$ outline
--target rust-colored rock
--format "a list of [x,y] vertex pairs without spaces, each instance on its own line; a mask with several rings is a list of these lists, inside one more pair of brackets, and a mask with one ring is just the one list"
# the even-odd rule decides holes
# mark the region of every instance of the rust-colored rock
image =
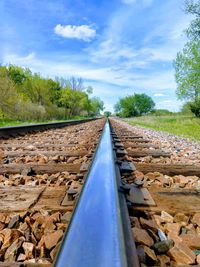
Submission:
[[141,217],[140,218],[140,222],[143,228],[146,229],[150,229],[156,233],[159,227],[158,227],[157,223],[153,220],[147,220]]
[[21,236],[20,238],[15,240],[8,248],[6,251],[4,256],[4,260],[7,262],[11,262],[16,261],[16,257],[19,249],[20,248],[22,243],[24,240],[23,236],[22,238]]
[[0,162],[5,158],[5,154],[3,150],[0,149]]
[[196,259],[198,265],[199,264],[200,266],[200,254],[199,254]]
[[50,250],[51,249],[60,241],[63,235],[63,231],[62,230],[58,230],[54,232],[46,235],[45,234],[44,239],[45,247]]
[[185,185],[191,180],[191,178],[187,176],[179,175],[177,175],[173,177],[175,181],[176,182],[184,186]]
[[173,217],[168,213],[164,211],[162,211],[161,214],[161,218],[163,222],[168,223],[173,223]]
[[162,228],[161,223],[162,225],[163,220],[162,222],[161,216],[155,214],[155,215],[152,216],[153,219],[159,227],[160,228]]
[[61,230],[65,231],[67,227],[67,224],[65,223],[56,223],[57,229],[57,230]]
[[175,244],[175,246],[169,250],[168,254],[176,263],[184,265],[194,264],[195,262],[196,256],[193,252],[189,247],[182,243],[177,243],[179,244]]
[[61,243],[60,241],[58,244],[57,242],[57,244],[52,250],[50,254],[52,260],[54,260],[54,259],[56,256],[59,250]]
[[[190,224],[186,226],[187,234],[196,234],[196,231],[194,225],[192,224]],[[196,228],[197,230],[198,228],[199,227]]]
[[177,213],[174,217],[174,222],[179,223],[181,223],[183,225],[187,225],[189,220],[189,217],[182,213]]
[[23,247],[26,258],[28,259],[33,257],[33,253],[34,247],[35,247],[33,243],[28,242],[24,242],[22,246]]
[[144,251],[146,255],[148,261],[148,259],[149,259],[154,262],[158,261],[157,260],[157,258],[155,252],[153,250],[146,246],[144,246]]
[[2,236],[3,234],[4,239],[3,244],[1,248],[2,249],[7,248],[17,239],[21,236],[23,235],[22,232],[16,229],[5,229],[1,231]]
[[51,220],[56,223],[59,222],[60,222],[61,214],[60,212],[57,212],[53,214],[49,217],[49,220]]
[[46,233],[54,231],[56,228],[55,223],[54,225],[53,220],[47,220],[42,224],[41,228],[45,229],[44,230],[45,235]]
[[185,235],[181,235],[180,237],[183,243],[189,247],[189,248],[194,249],[200,249],[200,235],[194,234],[183,234]]
[[0,223],[0,231],[4,229],[5,228],[5,224],[1,222]]
[[133,226],[134,227],[141,228],[139,220],[137,217],[130,217],[132,227]]
[[69,157],[67,161],[67,163],[72,163],[78,158],[76,157]]
[[133,172],[135,173],[134,174],[137,179],[143,179],[144,178],[144,174],[141,172],[137,170]]
[[192,221],[193,223],[199,226],[200,226],[200,213],[197,213],[193,216]]
[[153,243],[153,240],[148,234],[145,230],[137,228],[138,227],[133,227],[132,230],[134,239],[136,243],[139,243],[143,245],[149,246],[149,247],[153,245],[154,241]]
[[158,255],[157,257],[159,261],[160,265],[160,267],[167,267],[165,266],[169,265],[170,261],[170,258],[166,255]]
[[64,213],[61,217],[61,222],[64,223],[69,223],[71,218],[72,214],[71,212],[68,212]]
[[39,226],[41,225],[37,223],[37,221],[33,224],[32,229],[32,230],[36,239],[39,240],[40,240],[42,236],[44,233],[44,229]]
[[26,255],[22,253],[20,253],[17,259],[18,262],[22,262],[26,260]]
[[24,223],[20,223],[19,228],[19,230],[23,232],[27,230],[28,228],[29,230],[29,227],[27,223],[25,221]]
[[168,234],[168,239],[172,239],[172,240],[176,239],[177,241],[177,237],[178,237],[180,233],[181,225],[178,223],[167,223],[165,226],[166,233]]
[[6,223],[7,218],[8,216],[4,213],[0,213],[0,222],[5,223]]

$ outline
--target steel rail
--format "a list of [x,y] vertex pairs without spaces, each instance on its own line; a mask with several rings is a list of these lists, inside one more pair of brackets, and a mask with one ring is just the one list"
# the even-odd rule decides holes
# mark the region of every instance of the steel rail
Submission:
[[[111,137],[110,126],[108,122],[106,122],[98,147],[95,154],[83,188],[67,231],[63,239],[61,246],[54,263],[54,267],[122,267],[139,266],[137,259],[132,261],[130,254],[131,247],[127,248],[127,244],[134,245],[134,242],[129,242],[133,237],[125,238],[125,234],[131,234],[127,230],[122,217],[124,213],[121,209],[121,205],[122,193],[119,193],[119,181],[117,177],[115,160],[114,159],[113,146]],[[124,209],[127,209],[126,204]]]
[[29,133],[27,132],[43,131],[49,129],[55,128],[59,128],[67,126],[75,125],[98,119],[99,118],[89,118],[91,119],[75,120],[63,122],[59,122],[42,124],[33,124],[21,126],[14,126],[4,127],[0,127],[0,138],[3,137],[14,136],[20,134]]

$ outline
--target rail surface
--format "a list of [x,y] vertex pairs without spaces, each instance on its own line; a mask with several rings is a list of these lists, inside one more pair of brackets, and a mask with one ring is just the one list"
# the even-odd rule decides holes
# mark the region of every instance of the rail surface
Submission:
[[[127,245],[125,234],[127,234],[127,230],[122,217],[125,212],[121,210],[120,197],[118,190],[118,182],[115,162],[114,158],[113,147],[109,123],[107,122],[104,128],[100,142],[95,155],[83,189],[73,215],[72,219],[62,243],[60,250],[55,261],[54,266],[59,267],[79,267],[77,266],[88,267],[104,267],[139,266],[136,259],[134,266],[130,260],[127,251],[133,248],[126,248],[126,243]],[[129,241],[132,237],[128,237]]]
[[0,137],[5,137],[20,134],[33,131],[41,131],[53,128],[58,128],[83,123],[94,120],[99,119],[97,118],[89,118],[91,119],[76,120],[64,122],[60,122],[41,124],[34,124],[19,126],[0,127]]

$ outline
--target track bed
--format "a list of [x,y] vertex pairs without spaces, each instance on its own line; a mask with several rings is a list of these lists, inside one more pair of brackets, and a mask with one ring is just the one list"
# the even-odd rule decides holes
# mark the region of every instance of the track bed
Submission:
[[70,126],[29,134],[0,140],[0,197],[1,201],[0,210],[0,266],[51,266],[59,248],[64,233],[68,225],[76,202],[83,186],[85,177],[105,122],[104,118],[90,122],[80,123],[74,126]]
[[122,179],[126,188],[129,188],[126,195],[130,218],[132,225],[132,232],[136,243],[138,256],[142,266],[175,266],[180,265],[184,266],[200,264],[200,187],[200,169],[199,152],[198,148],[192,151],[189,143],[187,148],[183,148],[175,143],[168,144],[168,142],[161,141],[150,134],[143,134],[137,129],[117,119],[111,119],[112,126],[116,133],[115,145],[117,143],[119,150],[118,157],[119,165],[123,162],[134,164],[131,172],[127,167],[123,171]]

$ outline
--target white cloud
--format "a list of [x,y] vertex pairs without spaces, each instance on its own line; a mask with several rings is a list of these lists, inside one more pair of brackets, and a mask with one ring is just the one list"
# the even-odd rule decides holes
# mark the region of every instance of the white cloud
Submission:
[[161,93],[155,93],[154,96],[157,97],[162,97],[166,95],[162,93]]
[[31,64],[36,57],[35,58],[35,53],[33,52],[25,56],[18,56],[14,54],[9,54],[11,55],[4,56],[4,64],[17,64],[22,65]]
[[88,25],[74,26],[76,25],[65,25],[57,24],[54,29],[54,31],[56,34],[65,38],[76,39],[87,41],[91,41],[91,39],[95,37],[96,33],[96,30],[92,28]]
[[177,99],[173,99],[171,100],[167,100],[161,101],[156,103],[156,108],[159,109],[167,109],[171,111],[179,111],[183,104],[182,102],[175,100]]
[[[155,95],[168,95],[169,93],[173,93],[176,86],[174,79],[174,75],[173,71],[163,71],[151,73],[151,75],[143,73],[134,73],[123,69],[104,67],[98,67],[94,64],[76,63],[73,61],[75,57],[67,57],[62,62],[60,59],[56,60],[47,60],[41,59],[35,56],[33,52],[26,56],[21,56],[14,54],[10,54],[4,55],[3,64],[10,63],[30,68],[34,72],[40,72],[44,76],[52,77],[59,76],[66,78],[73,76],[81,77],[85,80],[87,80],[86,83],[94,87],[94,95],[100,95],[105,103],[106,109],[112,110],[111,107],[121,96],[128,95],[135,93],[145,93]],[[180,104],[170,103],[169,100],[158,102],[158,108],[168,108],[172,110],[177,110]],[[175,102],[175,95],[171,97]]]
[[138,2],[146,7],[150,6],[153,2],[155,0],[139,0],[141,1],[135,0],[122,0],[122,3],[129,5],[134,4]]
[[10,63],[18,64],[25,67],[29,67],[36,72],[41,71],[42,75],[59,76],[81,76],[85,79],[112,84],[118,87],[139,88],[143,90],[152,90],[153,94],[155,92],[167,90],[172,89],[176,87],[173,70],[152,72],[151,75],[143,73],[133,73],[132,70],[128,70],[121,68],[112,68],[107,66],[99,67],[94,64],[76,63],[75,62],[73,57],[68,57],[63,61],[59,60],[43,60],[34,56],[31,60],[30,57],[31,53],[27,56],[21,56],[14,54],[8,54],[4,55],[3,64]]

